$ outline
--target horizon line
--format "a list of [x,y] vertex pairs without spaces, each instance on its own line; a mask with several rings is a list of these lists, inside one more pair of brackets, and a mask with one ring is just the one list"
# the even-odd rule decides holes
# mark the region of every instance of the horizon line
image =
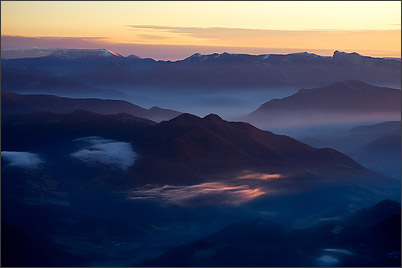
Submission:
[[[302,50],[295,49],[296,52],[284,53],[266,53],[260,54],[252,53],[237,53],[229,52],[225,51],[220,53],[221,52],[206,53],[194,52],[188,56],[183,58],[177,59],[157,59],[153,57],[141,57],[136,54],[132,53],[125,56],[113,49],[103,47],[95,48],[73,48],[51,47],[45,47],[29,46],[24,47],[2,48],[1,47],[1,51],[11,51],[15,50],[24,49],[53,50],[49,54],[45,55],[30,57],[16,57],[4,58],[3,54],[0,58],[5,59],[32,58],[36,58],[49,56],[51,54],[55,51],[60,50],[105,50],[109,51],[113,54],[117,54],[122,57],[126,58],[133,55],[138,57],[142,59],[152,59],[156,61],[173,61],[171,62],[181,61],[189,58],[197,54],[201,56],[220,55],[224,54],[239,55],[261,56],[268,55],[284,55],[301,54],[305,53],[315,55],[322,57],[332,57],[337,52],[349,54],[357,54],[364,57],[378,58],[387,59],[401,59],[401,57],[393,56],[385,56],[381,57],[371,56],[366,55],[357,51],[347,52],[343,50],[334,49],[332,55],[323,55],[312,52],[308,52],[307,50],[300,51]],[[269,48],[272,49],[289,49],[287,48]]]

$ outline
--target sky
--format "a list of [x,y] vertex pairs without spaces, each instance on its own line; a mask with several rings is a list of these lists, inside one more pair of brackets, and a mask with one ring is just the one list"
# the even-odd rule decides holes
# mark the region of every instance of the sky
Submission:
[[26,47],[55,48],[106,48],[126,56],[130,54],[158,59],[171,60],[181,59],[198,52],[205,54],[219,52],[259,54],[300,52],[305,51],[322,55],[332,55],[334,50],[359,53],[364,55],[383,57],[401,57],[401,1],[232,1],[162,1],[1,1],[1,41],[2,49]]

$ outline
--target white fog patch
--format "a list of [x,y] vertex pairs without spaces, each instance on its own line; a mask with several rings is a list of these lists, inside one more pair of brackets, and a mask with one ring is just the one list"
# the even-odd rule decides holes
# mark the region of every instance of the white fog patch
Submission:
[[90,137],[85,137],[76,139],[73,141],[80,142],[84,142],[88,144],[94,145],[101,144],[105,143],[114,142],[114,140],[102,138],[103,137],[93,136],[88,136]]
[[134,152],[130,143],[118,141],[107,139],[100,137],[92,136],[73,140],[79,142],[83,142],[87,145],[76,152],[72,153],[71,156],[80,160],[88,163],[97,165],[98,164],[114,165],[126,171],[134,162],[139,156]]
[[339,263],[339,259],[336,258],[332,256],[328,255],[323,255],[317,259],[317,265],[323,267],[337,266]]
[[3,151],[1,153],[1,158],[7,161],[8,163],[9,161],[8,166],[12,166],[20,168],[29,169],[38,169],[44,162],[39,156],[38,154],[27,152],[4,151]]
[[353,255],[355,254],[350,251],[345,249],[324,249],[324,251],[338,253],[348,255]]

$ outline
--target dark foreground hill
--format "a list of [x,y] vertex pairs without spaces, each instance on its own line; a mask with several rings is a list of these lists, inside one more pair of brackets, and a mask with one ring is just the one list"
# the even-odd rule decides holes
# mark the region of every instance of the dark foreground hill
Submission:
[[230,174],[246,170],[252,170],[274,174],[278,173],[293,176],[303,175],[336,176],[377,176],[348,157],[334,150],[326,148],[316,149],[287,136],[279,135],[258,129],[249,124],[240,122],[228,122],[215,115],[209,115],[203,118],[188,114],[183,114],[169,121],[164,121],[158,124],[125,114],[111,115],[102,115],[80,111],[69,114],[57,114],[49,112],[37,112],[29,114],[3,116],[2,137],[3,150],[16,151],[26,148],[42,148],[53,145],[58,142],[91,136],[97,136],[131,143],[139,157],[130,168],[131,180],[134,184],[150,182],[189,184],[194,182],[205,181],[205,176],[224,173]]

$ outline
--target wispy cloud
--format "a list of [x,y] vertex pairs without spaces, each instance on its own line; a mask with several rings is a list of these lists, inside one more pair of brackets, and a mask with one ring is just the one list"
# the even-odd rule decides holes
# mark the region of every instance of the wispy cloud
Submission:
[[1,158],[7,161],[9,166],[27,169],[39,169],[41,164],[45,163],[40,157],[38,154],[27,152],[6,151],[2,151],[1,154]]
[[330,29],[326,30],[320,29],[298,30],[280,30],[262,29],[240,28],[216,27],[176,27],[156,25],[125,25],[134,30],[151,30],[155,32],[164,32],[180,34],[196,38],[213,39],[218,40],[234,38],[245,38],[256,37],[261,38],[272,37],[295,36],[302,38],[308,38],[312,36],[322,35],[345,34],[352,34],[373,33],[371,34],[380,33],[397,33],[401,31],[397,29],[387,30],[369,30],[365,29],[359,30]]
[[326,32],[324,31],[296,31],[276,30],[254,29],[236,28],[214,27],[208,27],[204,28],[198,27],[174,27],[155,25],[125,25],[135,30],[152,30],[155,32],[163,32],[179,34],[195,38],[214,40],[226,40],[232,38],[243,38],[256,37],[260,38],[268,36],[280,36],[297,33],[299,35],[303,34],[307,34],[311,32],[317,33],[318,32]]
[[153,40],[159,40],[168,39],[171,37],[159,35],[145,34],[138,34],[138,36],[144,39]]
[[179,40],[206,45],[212,45],[212,44],[225,46],[248,47],[290,48],[299,49],[330,49],[364,51],[373,51],[381,49],[387,51],[400,54],[400,29],[384,30],[367,29],[357,30],[332,29],[324,30],[320,29],[300,30],[281,30],[259,29],[234,28],[218,27],[179,27],[155,25],[125,25],[136,34],[142,34],[145,32],[151,32],[158,35],[168,35]]

